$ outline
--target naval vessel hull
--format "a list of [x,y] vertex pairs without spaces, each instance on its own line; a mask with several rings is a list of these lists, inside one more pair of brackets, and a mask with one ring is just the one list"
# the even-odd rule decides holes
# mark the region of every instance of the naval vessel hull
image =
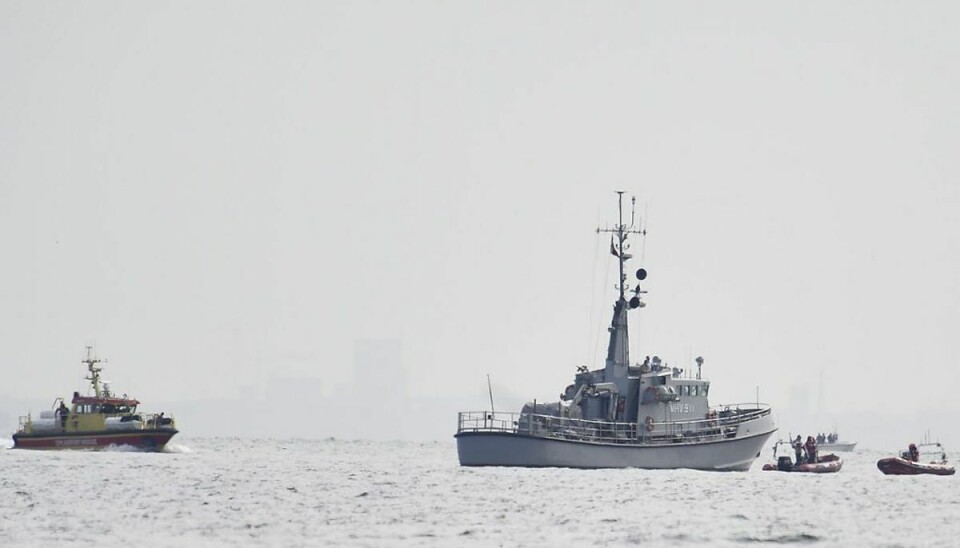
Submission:
[[521,433],[493,432],[461,432],[456,435],[460,464],[465,466],[562,467],[595,469],[599,468],[692,469],[715,471],[746,471],[758,457],[764,445],[776,429],[771,429],[735,438],[710,441],[667,444],[626,444],[600,443],[533,436]]

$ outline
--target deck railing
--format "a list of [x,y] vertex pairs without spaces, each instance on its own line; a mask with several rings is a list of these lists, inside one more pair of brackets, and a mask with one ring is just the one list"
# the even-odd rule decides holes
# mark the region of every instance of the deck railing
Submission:
[[607,443],[630,444],[642,443],[649,444],[664,444],[716,440],[736,437],[740,425],[771,414],[770,406],[752,403],[712,407],[709,418],[658,422],[625,422],[593,421],[538,414],[478,411],[474,412],[459,412],[458,417],[458,433],[485,432],[522,434],[530,436]]
[[[36,423],[37,419],[29,413],[27,415],[19,416],[17,433],[21,434],[30,433],[61,433],[67,431],[74,432],[78,431],[76,416],[71,415],[72,419],[67,421],[62,421],[59,415],[51,419],[43,419],[42,425]],[[128,423],[124,423],[124,428],[112,428],[105,424],[104,429],[109,430],[139,430],[168,427],[175,428],[175,422],[173,416],[162,413],[138,413],[139,420],[132,420]],[[121,415],[109,415],[114,418]]]

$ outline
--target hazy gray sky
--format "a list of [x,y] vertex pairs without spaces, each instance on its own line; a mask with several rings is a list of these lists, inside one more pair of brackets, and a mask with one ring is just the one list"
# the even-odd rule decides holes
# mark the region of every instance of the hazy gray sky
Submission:
[[[555,399],[581,362],[600,367],[615,279],[607,240],[591,231],[615,218],[615,189],[636,193],[649,230],[644,256],[650,293],[633,349],[681,365],[702,354],[715,403],[761,399],[776,406],[785,429],[826,429],[827,423],[796,425],[798,409],[816,406],[821,384],[825,414],[842,427],[853,423],[884,444],[921,426],[955,425],[960,293],[960,68],[960,6],[952,2],[169,2],[2,2],[0,6],[0,326],[0,399],[44,403],[81,387],[83,345],[96,343],[116,387],[176,415],[175,402],[242,397],[268,384],[313,378],[328,397],[357,388],[353,367],[356,340],[400,340],[405,391],[413,398],[446,398],[469,410],[486,406],[486,373],[503,399]],[[937,418],[912,417],[909,429],[890,417],[931,411]]]

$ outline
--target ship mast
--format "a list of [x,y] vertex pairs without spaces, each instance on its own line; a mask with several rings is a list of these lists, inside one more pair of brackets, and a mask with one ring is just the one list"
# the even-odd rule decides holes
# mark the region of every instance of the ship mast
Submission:
[[[637,285],[635,289],[629,290],[626,281],[626,263],[632,256],[628,251],[627,239],[630,234],[645,236],[646,231],[635,227],[635,197],[631,198],[631,221],[629,226],[624,223],[623,208],[623,191],[617,191],[619,215],[617,224],[613,227],[597,228],[597,233],[611,233],[611,253],[618,258],[619,268],[619,281],[617,285],[619,297],[614,306],[614,312],[609,330],[610,336],[604,372],[604,381],[616,383],[621,394],[626,393],[629,358],[629,340],[627,314],[627,310],[644,306],[639,297],[644,291]],[[644,280],[647,272],[642,268],[637,271],[637,279]],[[632,291],[633,297],[628,301],[626,297],[627,291]]]
[[87,357],[81,362],[86,364],[90,373],[90,377],[85,377],[85,379],[90,381],[95,393],[96,398],[101,398],[102,392],[100,384],[100,378],[99,374],[102,368],[96,366],[96,364],[101,363],[101,360],[92,356],[92,346],[86,346],[87,352]]

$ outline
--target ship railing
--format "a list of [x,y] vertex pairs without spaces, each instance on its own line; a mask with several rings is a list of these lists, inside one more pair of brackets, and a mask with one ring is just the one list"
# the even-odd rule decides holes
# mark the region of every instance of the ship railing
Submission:
[[674,443],[685,440],[709,440],[731,438],[736,437],[741,425],[772,414],[770,406],[765,404],[751,403],[741,403],[715,406],[710,408],[706,418],[653,422],[646,426],[644,436],[650,441],[660,441],[668,443]]
[[466,431],[473,432],[508,432],[513,433],[517,431],[517,425],[520,417],[520,413],[507,412],[498,412],[477,411],[473,412],[462,412],[458,413],[458,433]]
[[143,423],[141,423],[141,428],[151,428],[174,427],[175,423],[173,416],[162,413],[146,413],[142,414]]
[[710,418],[701,419],[655,422],[627,422],[595,421],[548,415],[490,411],[461,412],[458,416],[458,432],[523,434],[531,436],[608,443],[626,443],[669,444],[687,441],[709,441],[736,437],[740,425],[758,419],[771,413],[769,406],[753,404],[738,404],[711,408]]
[[540,437],[622,443],[636,442],[637,437],[637,427],[635,423],[600,421],[591,421],[548,415],[501,412],[460,412],[459,416],[458,433],[469,432],[486,432],[523,434]]

